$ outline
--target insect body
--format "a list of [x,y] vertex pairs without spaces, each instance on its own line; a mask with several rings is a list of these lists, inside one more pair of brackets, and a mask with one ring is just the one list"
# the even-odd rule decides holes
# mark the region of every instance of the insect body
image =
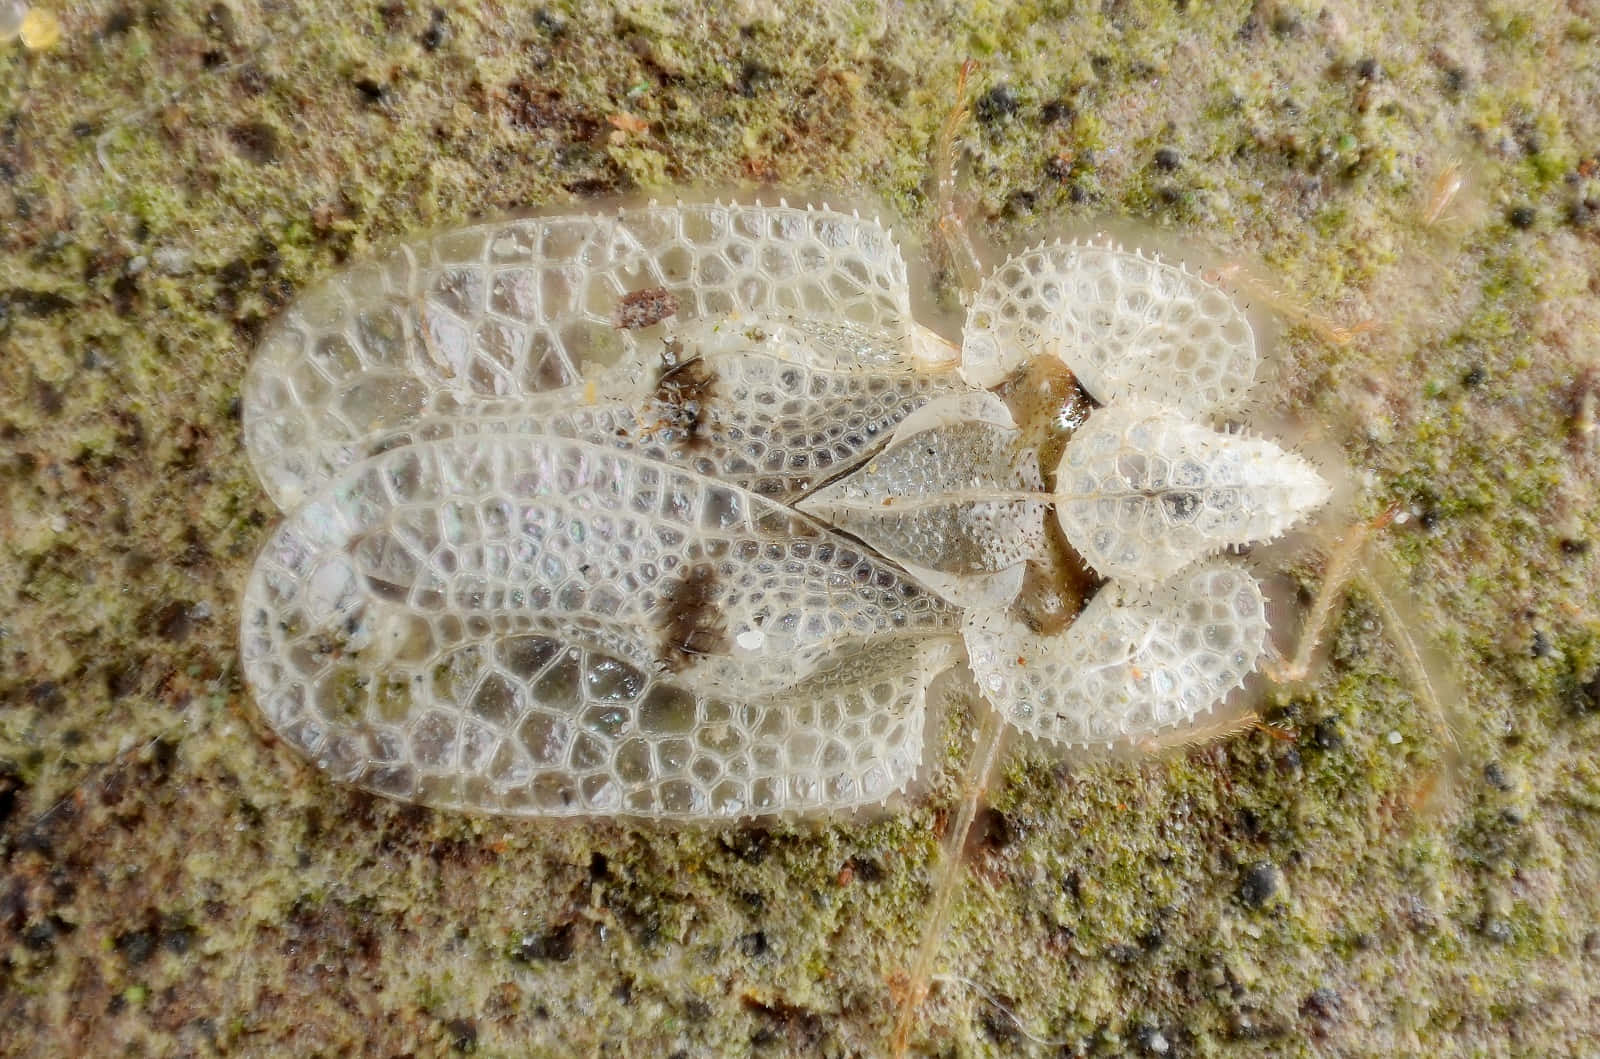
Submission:
[[1216,705],[1260,664],[1268,635],[1260,589],[1244,567],[1213,558],[1223,548],[1277,535],[1328,492],[1308,464],[1269,442],[1216,431],[1204,419],[1233,406],[1253,379],[1257,354],[1249,324],[1225,292],[1181,268],[1105,245],[1056,245],[1013,257],[979,289],[959,349],[914,324],[900,251],[879,225],[827,210],[708,204],[500,222],[443,233],[336,276],[301,297],[263,343],[245,385],[246,440],[258,475],[288,516],[262,551],[245,594],[242,639],[246,676],[271,724],[337,778],[431,805],[523,814],[716,818],[842,808],[881,802],[918,771],[929,684],[962,660],[1005,722],[1060,743],[1119,743],[1183,724]]

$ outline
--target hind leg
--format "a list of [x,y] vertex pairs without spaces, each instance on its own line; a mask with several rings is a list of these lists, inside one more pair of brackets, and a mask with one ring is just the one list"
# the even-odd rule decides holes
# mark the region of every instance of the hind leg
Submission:
[[981,283],[984,271],[955,198],[958,178],[957,139],[961,128],[971,113],[970,77],[977,70],[977,63],[970,59],[962,63],[957,82],[957,98],[940,129],[935,156],[935,191],[937,211],[937,232],[960,286],[964,305]]

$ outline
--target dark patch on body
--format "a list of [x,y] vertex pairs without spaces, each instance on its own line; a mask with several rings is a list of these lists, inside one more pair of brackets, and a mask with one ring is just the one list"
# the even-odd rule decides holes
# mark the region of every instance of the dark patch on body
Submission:
[[613,317],[613,325],[620,330],[636,330],[651,326],[675,315],[679,309],[678,298],[665,287],[657,286],[625,294],[619,301]]
[[1026,562],[1023,584],[1012,606],[1013,613],[1034,635],[1049,636],[1062,632],[1076,619],[1088,602],[1104,583],[1064,541],[1056,527],[1047,523],[1046,532],[1047,540],[1046,557]]
[[1054,356],[1039,356],[1030,359],[1012,375],[995,388],[994,393],[1004,401],[1022,433],[1021,443],[1038,451],[1041,470],[1051,488],[1055,484],[1050,480],[1071,435],[1099,405],[1082,387],[1067,365]]
[[665,584],[660,597],[663,612],[660,623],[660,641],[657,654],[659,664],[665,672],[681,673],[701,656],[727,653],[730,643],[717,603],[719,575],[713,563],[701,562],[690,566],[686,574]]
[[[1019,444],[1037,452],[1041,477],[1048,492],[1056,488],[1054,471],[1072,434],[1099,405],[1081,386],[1070,369],[1055,356],[1033,357],[993,391],[1005,402],[1022,434]],[[1045,545],[1042,557],[1027,562],[1022,588],[1012,606],[1012,614],[1034,634],[1049,636],[1061,632],[1080,614],[1083,608],[1104,583],[1067,541],[1055,517],[1045,519]]]

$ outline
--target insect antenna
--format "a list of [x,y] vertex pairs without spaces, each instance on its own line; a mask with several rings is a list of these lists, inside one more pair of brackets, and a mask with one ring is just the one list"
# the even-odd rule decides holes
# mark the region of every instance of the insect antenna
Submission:
[[1336,346],[1347,346],[1360,336],[1379,330],[1383,326],[1377,319],[1364,319],[1351,324],[1342,324],[1308,310],[1299,300],[1252,273],[1243,263],[1236,262],[1206,274],[1208,279],[1225,286],[1234,286],[1249,296],[1260,300],[1274,313],[1291,324],[1304,327],[1324,341]]
[[1395,601],[1398,593],[1385,586],[1397,581],[1366,546],[1375,534],[1395,523],[1401,508],[1395,503],[1374,519],[1356,525],[1329,551],[1322,580],[1291,660],[1267,672],[1275,683],[1294,683],[1305,680],[1311,669],[1313,655],[1323,636],[1335,608],[1352,584],[1373,604],[1395,650],[1408,687],[1443,742],[1447,775],[1458,771],[1466,765],[1459,740],[1444,701],[1460,697],[1440,693],[1450,685],[1442,666],[1429,661],[1431,654],[1412,631],[1418,623],[1409,619]]

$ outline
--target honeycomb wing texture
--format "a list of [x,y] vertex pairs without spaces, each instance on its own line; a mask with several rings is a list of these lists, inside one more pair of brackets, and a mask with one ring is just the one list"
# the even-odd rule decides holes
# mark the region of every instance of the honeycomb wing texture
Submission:
[[1065,361],[1088,393],[1103,405],[1134,396],[1192,412],[1225,411],[1237,406],[1254,381],[1259,355],[1250,322],[1229,293],[1177,264],[1108,245],[1059,243],[1016,254],[987,278],[971,304],[963,335],[962,370],[969,383],[986,388],[1000,383],[1033,356],[1054,355]]
[[1190,721],[1219,704],[1256,669],[1267,649],[1268,631],[1263,595],[1255,578],[1239,566],[1212,562],[1158,587],[1106,585],[1062,635],[1041,637],[1002,613],[969,611],[964,632],[976,684],[1010,723],[1039,738],[1069,745],[1112,745],[1136,742],[1156,732]]
[[469,226],[398,246],[376,260],[342,271],[304,292],[266,334],[242,386],[246,445],[259,477],[280,508],[288,510],[310,495],[339,468],[371,453],[371,439],[432,415],[475,417],[497,402],[573,387],[612,369],[638,371],[644,362],[642,333],[618,324],[625,297],[645,292],[673,310],[668,321],[678,323],[740,313],[821,317],[887,345],[910,350],[910,321],[904,261],[890,234],[874,222],[823,209],[708,204],[646,207],[603,216],[525,218]]
[[1330,486],[1305,459],[1266,440],[1214,431],[1173,410],[1131,401],[1096,410],[1068,443],[1056,472],[1057,517],[1068,540],[1101,576],[1147,582],[1163,581],[1196,560],[1225,548],[1277,537],[1328,499]]
[[702,432],[688,445],[670,434],[654,437],[645,450],[652,458],[687,465],[699,472],[749,487],[767,496],[793,498],[814,488],[818,483],[853,466],[880,447],[898,423],[931,400],[966,388],[954,371],[932,372],[911,367],[903,358],[878,358],[875,370],[865,371],[861,364],[833,366],[840,358],[830,335],[808,336],[801,350],[773,356],[764,351],[719,353],[705,358],[717,388],[704,404]]
[[817,491],[798,505],[901,563],[962,578],[1000,572],[1033,557],[1042,543],[1046,505],[1042,500],[994,499],[995,494],[1038,493],[1042,488],[1035,457],[1015,452],[1018,431],[980,421],[955,422],[905,436],[901,435],[859,470]]
[[[932,399],[966,388],[955,372],[919,370],[876,343],[846,342],[838,330],[796,335],[793,347],[744,351],[731,347],[703,356],[715,385],[695,398],[693,430],[674,425],[685,409],[670,404],[634,375],[603,374],[596,384],[485,404],[474,414],[433,415],[374,434],[363,448],[369,453],[417,442],[490,435],[542,435],[588,441],[723,480],[774,498],[795,498],[824,479],[854,465],[880,445],[901,421]],[[877,357],[874,370],[831,365],[843,360],[846,348]]]
[[241,638],[245,675],[269,723],[335,778],[434,806],[527,815],[622,814],[657,818],[702,819],[847,808],[881,801],[912,778],[920,755],[926,685],[952,659],[956,612],[840,535],[749,491],[589,443],[544,437],[486,436],[412,444],[349,466],[281,525],[262,552],[245,591]]

